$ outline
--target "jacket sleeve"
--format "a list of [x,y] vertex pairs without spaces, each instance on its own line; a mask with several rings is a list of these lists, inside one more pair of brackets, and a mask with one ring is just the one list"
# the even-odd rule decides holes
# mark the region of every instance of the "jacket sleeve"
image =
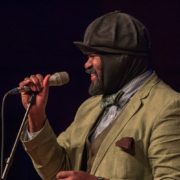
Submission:
[[171,179],[180,179],[180,98],[178,97],[172,102],[166,105],[163,109],[158,115],[153,127],[152,134],[150,141],[150,145],[148,150],[150,162],[152,169],[152,175],[153,173],[154,180]]
[[[21,138],[25,150],[29,155],[33,163],[35,168],[42,179],[46,180],[50,180],[55,179],[56,174],[61,170],[80,170],[81,159],[83,151],[85,138],[87,133],[86,131],[90,125],[88,124],[92,121],[86,121],[81,117],[85,117],[88,112],[95,107],[101,97],[95,98],[92,97],[85,101],[81,105],[76,113],[74,120],[68,128],[57,137],[54,133],[48,121],[46,121],[45,126],[36,137],[29,141],[24,140]],[[23,133],[22,136],[23,138]]]
[[[57,139],[56,136],[51,128],[48,121],[47,120],[45,126],[42,130],[36,137],[29,141],[24,141],[22,137],[23,137],[23,133],[21,139],[23,143],[24,148],[30,157],[36,170],[42,179],[46,180],[50,180],[55,179],[55,177],[58,171],[64,169],[62,170],[66,170],[70,169],[70,161],[68,155],[66,151],[66,147],[64,147],[57,143]],[[64,135],[63,134],[65,140],[65,133]]]

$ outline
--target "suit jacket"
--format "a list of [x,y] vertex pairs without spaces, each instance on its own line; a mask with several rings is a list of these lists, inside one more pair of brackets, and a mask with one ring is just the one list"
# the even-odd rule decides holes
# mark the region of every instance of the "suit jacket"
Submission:
[[[156,76],[155,72],[135,94],[128,103],[122,112],[119,114],[115,123],[101,144],[95,159],[90,173],[99,176],[105,177],[111,180],[143,180],[180,179],[180,94],[173,90]],[[47,121],[44,128],[38,136],[32,140],[23,142],[25,149],[32,159],[35,167],[41,177],[47,180],[54,179],[57,172],[61,169],[67,170],[71,169],[75,170],[79,170],[80,168],[85,141],[88,133],[101,112],[100,104],[101,96],[96,96],[88,99],[80,106],[75,117],[75,119],[69,127],[56,138],[56,137]],[[134,145],[127,148],[132,148],[135,153],[131,153],[124,148],[119,142],[124,139],[132,139]]]

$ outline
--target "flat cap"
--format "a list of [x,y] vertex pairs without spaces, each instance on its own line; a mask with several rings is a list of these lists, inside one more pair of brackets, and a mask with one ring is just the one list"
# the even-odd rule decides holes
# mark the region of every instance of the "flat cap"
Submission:
[[147,29],[140,21],[128,14],[120,12],[121,11],[115,11],[106,14],[96,19],[91,23],[90,23],[85,32],[83,42],[77,41],[73,42],[84,54],[97,53],[123,54],[136,55],[143,56],[148,54],[151,48],[151,44],[149,36],[149,33]]

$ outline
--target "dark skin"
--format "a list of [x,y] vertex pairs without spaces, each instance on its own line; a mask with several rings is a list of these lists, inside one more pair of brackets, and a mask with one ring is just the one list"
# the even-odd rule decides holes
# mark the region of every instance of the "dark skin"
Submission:
[[[28,128],[29,132],[36,132],[42,129],[45,123],[46,117],[46,103],[47,105],[49,91],[48,82],[50,76],[49,74],[44,77],[40,74],[36,74],[26,78],[21,82],[20,81],[19,87],[30,86],[31,90],[37,92],[35,104],[31,107],[28,117]],[[80,171],[59,171],[56,176],[56,180],[95,180],[98,178],[97,177],[86,172]],[[92,55],[89,55],[87,60],[84,66],[85,70],[91,67],[95,68],[96,74],[91,74],[91,81],[95,83],[96,80],[101,71],[101,61],[99,56],[95,54],[90,54]],[[24,92],[21,92],[21,97],[24,108],[26,108],[30,97],[30,95]]]

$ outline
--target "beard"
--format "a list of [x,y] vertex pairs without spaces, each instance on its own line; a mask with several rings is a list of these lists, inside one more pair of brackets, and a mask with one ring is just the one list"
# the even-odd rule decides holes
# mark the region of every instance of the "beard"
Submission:
[[89,87],[89,91],[88,91],[91,96],[93,96],[103,94],[103,83],[101,79],[98,79],[92,82],[91,83]]
[[97,79],[94,81],[92,81],[89,87],[89,90],[88,91],[91,96],[93,96],[103,94],[103,81],[101,75],[98,75],[96,71],[95,71],[93,67],[92,67],[88,69],[87,68],[86,73],[90,74],[92,73],[96,74]]

